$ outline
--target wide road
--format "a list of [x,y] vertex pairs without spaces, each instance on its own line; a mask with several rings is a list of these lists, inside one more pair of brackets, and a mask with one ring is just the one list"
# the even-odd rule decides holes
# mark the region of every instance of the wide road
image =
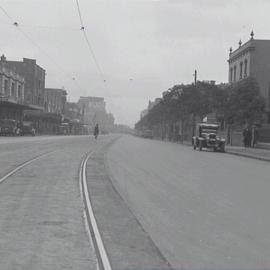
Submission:
[[40,155],[45,154],[12,175],[0,184],[0,269],[4,270],[69,269],[79,270],[96,269],[97,262],[94,251],[89,242],[83,220],[83,205],[79,190],[79,167],[84,154],[91,150],[97,149],[98,145],[93,138],[81,136],[56,137],[0,137],[0,178],[21,164]]
[[[109,135],[101,137],[96,141],[88,136],[65,136],[10,138],[0,137],[0,270],[71,269],[78,270],[97,269],[97,263],[100,259],[94,241],[90,241],[84,218],[84,205],[80,194],[79,175],[80,164],[87,152],[92,153],[86,167],[87,184],[94,213],[106,251],[113,269],[200,269],[204,268],[221,269],[255,269],[270,268],[270,217],[269,212],[270,168],[269,163],[261,161],[219,153],[194,151],[191,147],[128,136]],[[2,177],[30,159],[32,161],[5,179]]]
[[269,213],[270,197],[270,163],[222,153],[194,151],[191,147],[128,136],[124,136],[113,145],[107,154],[107,161],[111,179],[114,186],[118,192],[161,253],[174,269],[257,269],[270,268],[270,217]]

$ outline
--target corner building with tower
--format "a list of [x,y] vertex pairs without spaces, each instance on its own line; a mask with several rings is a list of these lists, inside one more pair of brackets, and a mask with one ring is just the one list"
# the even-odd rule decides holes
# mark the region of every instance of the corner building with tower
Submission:
[[251,34],[251,38],[245,43],[243,45],[240,39],[239,43],[239,47],[235,50],[230,49],[229,60],[228,59],[229,67],[229,83],[234,83],[246,78],[251,77],[255,79],[258,83],[260,90],[260,95],[265,98],[266,102],[266,111],[265,122],[270,124],[270,40],[260,40],[254,39],[254,34],[252,30]]

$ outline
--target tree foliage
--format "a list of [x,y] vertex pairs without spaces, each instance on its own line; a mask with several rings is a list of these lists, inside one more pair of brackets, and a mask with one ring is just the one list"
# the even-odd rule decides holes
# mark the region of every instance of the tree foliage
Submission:
[[253,123],[261,120],[264,112],[265,105],[265,101],[259,94],[259,87],[256,81],[252,78],[248,78],[237,83],[225,86],[224,85],[220,86],[204,82],[198,82],[195,86],[194,84],[182,85],[176,85],[164,92],[163,97],[160,102],[151,109],[146,116],[141,119],[135,126],[137,128],[146,127],[150,128],[157,124],[172,122],[189,118],[190,115],[196,116],[202,119],[209,113],[215,112],[219,115],[222,115],[225,121],[230,124],[236,124],[240,125],[246,123]]

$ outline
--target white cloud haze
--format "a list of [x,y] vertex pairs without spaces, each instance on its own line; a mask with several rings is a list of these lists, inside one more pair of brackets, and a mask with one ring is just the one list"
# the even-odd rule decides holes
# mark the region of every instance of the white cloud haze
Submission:
[[190,83],[193,79],[194,68],[198,70],[198,79],[205,80],[227,81],[227,62],[229,46],[236,48],[239,40],[248,41],[251,29],[255,31],[255,38],[264,39],[270,39],[270,22],[268,12],[270,8],[270,1],[237,0],[163,0],[158,1],[148,0],[95,0],[80,0],[81,9],[85,28],[106,80],[108,86],[106,90],[83,38],[75,0],[1,0],[0,4],[21,27],[26,34],[45,51],[47,55],[35,46],[21,34],[0,9],[0,28],[1,34],[0,45],[1,51],[11,60],[19,60],[24,57],[35,58],[40,66],[47,70],[46,87],[65,87],[71,100],[76,101],[81,95],[102,96],[106,98],[108,110],[114,114],[118,123],[133,125],[139,118],[140,111],[147,106],[148,100],[160,96],[163,91],[178,83]]

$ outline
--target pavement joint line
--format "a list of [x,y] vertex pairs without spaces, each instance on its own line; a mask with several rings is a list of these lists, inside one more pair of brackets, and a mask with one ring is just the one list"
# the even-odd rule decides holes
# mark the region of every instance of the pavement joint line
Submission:
[[[96,253],[99,265],[98,264],[99,269],[110,270],[112,270],[112,268],[105,248],[97,225],[96,219],[93,212],[93,208],[91,202],[86,180],[86,166],[89,159],[92,156],[93,152],[92,150],[83,160],[80,167],[80,187],[81,195],[83,199],[85,206],[85,225],[87,225],[86,229],[91,242],[92,244],[95,240],[96,246]],[[89,219],[88,221],[87,215],[88,213]],[[92,230],[93,234],[90,234]]]
[[37,160],[56,151],[49,151],[51,152],[47,152],[37,156],[25,162],[18,166],[14,169],[7,173],[7,174],[0,178],[0,184],[2,183],[8,178],[23,168]]

